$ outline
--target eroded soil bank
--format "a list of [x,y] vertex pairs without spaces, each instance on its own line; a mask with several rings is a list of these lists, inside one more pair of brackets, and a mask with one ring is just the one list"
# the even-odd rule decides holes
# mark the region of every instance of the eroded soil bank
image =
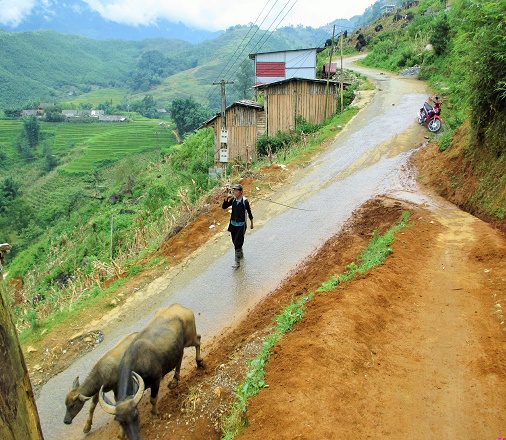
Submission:
[[[270,385],[251,400],[247,414],[249,425],[239,438],[258,439],[382,438],[439,439],[447,438],[492,439],[506,435],[506,333],[502,315],[506,274],[506,238],[485,223],[434,196],[435,206],[424,207],[388,198],[375,198],[356,213],[341,233],[331,239],[255,309],[250,311],[248,318],[203,347],[206,370],[195,370],[193,360],[194,353],[189,350],[184,361],[186,369],[179,387],[169,392],[164,386],[171,379],[166,377],[160,401],[161,416],[155,418],[149,414],[149,398],[141,402],[142,434],[144,439],[220,439],[220,417],[230,402],[234,386],[243,380],[246,360],[258,351],[266,328],[272,326],[272,319],[289,300],[314,290],[332,275],[343,271],[366,244],[375,230],[382,232],[398,220],[403,210],[409,210],[414,224],[400,233],[394,243],[392,255],[381,265],[329,292],[317,294],[308,304],[305,317],[276,347],[266,370],[266,382]],[[89,438],[113,438],[118,428],[112,419],[105,428],[90,433]]]

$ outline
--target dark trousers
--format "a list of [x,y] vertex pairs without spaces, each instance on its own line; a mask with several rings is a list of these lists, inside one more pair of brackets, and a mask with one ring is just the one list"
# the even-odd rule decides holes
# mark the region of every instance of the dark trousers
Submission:
[[234,226],[230,223],[229,226],[228,230],[231,234],[232,241],[234,245],[235,250],[241,250],[244,242],[244,237],[246,229],[246,224],[243,226]]

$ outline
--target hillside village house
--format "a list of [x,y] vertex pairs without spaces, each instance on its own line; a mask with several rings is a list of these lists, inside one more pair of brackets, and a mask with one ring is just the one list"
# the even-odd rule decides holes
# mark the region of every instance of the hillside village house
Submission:
[[255,65],[255,85],[279,81],[291,78],[296,78],[316,79],[316,54],[324,50],[324,48],[307,48],[305,49],[249,54],[249,58],[253,60]]
[[[259,137],[265,134],[276,136],[279,131],[287,132],[296,128],[296,123],[299,116],[310,123],[319,123],[324,121],[325,115],[329,116],[338,110],[340,101],[340,83],[335,81],[316,80],[316,55],[325,48],[310,48],[306,49],[250,54],[249,57],[255,61],[255,88],[257,93],[262,92],[264,96],[264,103],[246,100],[237,101],[228,106],[225,111],[225,127],[228,137],[226,142],[228,161],[236,159],[245,160],[256,158],[256,142]],[[221,112],[203,123],[203,126],[210,126],[214,128],[215,149],[214,156],[216,161],[220,162],[222,119]],[[350,83],[342,84],[346,88]]]
[[[258,85],[254,87],[258,92],[262,92],[264,97],[264,109],[266,121],[266,131],[269,136],[276,136],[279,131],[287,132],[296,128],[296,124],[299,117],[308,122],[315,124],[324,122],[325,118],[335,113],[340,107],[340,81],[329,81],[327,90],[327,80],[315,79],[291,78],[285,80]],[[343,88],[348,87],[351,83],[343,83]]]
[[[238,159],[245,161],[256,158],[256,139],[266,132],[265,119],[265,114],[263,111],[263,104],[254,101],[246,100],[241,100],[233,103],[226,108],[225,113],[226,129],[228,133],[227,147],[228,151],[228,160]],[[203,123],[203,127],[214,127],[215,150],[214,152],[215,160],[219,161],[220,157],[222,118],[221,113],[219,113]]]
[[[228,136],[227,142],[228,156],[228,162],[234,159],[247,160],[256,158],[256,140],[263,135],[276,136],[279,131],[288,132],[295,129],[299,117],[311,123],[321,123],[340,108],[340,83],[336,81],[329,81],[323,80],[296,78],[291,78],[280,81],[254,86],[257,91],[262,91],[264,98],[263,104],[255,101],[244,100],[234,102],[226,108],[225,117]],[[215,150],[214,155],[216,161],[220,161],[221,133],[221,114],[217,114],[202,125],[214,127]],[[344,89],[351,83],[343,83]]]

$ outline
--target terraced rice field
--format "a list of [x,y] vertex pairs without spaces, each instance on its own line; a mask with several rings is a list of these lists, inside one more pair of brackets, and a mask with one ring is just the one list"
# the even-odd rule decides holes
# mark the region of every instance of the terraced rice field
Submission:
[[115,123],[71,124],[44,124],[42,131],[53,138],[53,150],[56,154],[65,155],[73,150],[77,152],[74,159],[64,166],[64,170],[70,173],[80,173],[89,171],[105,160],[116,160],[126,156],[140,152],[173,145],[177,143],[174,135],[170,129],[158,126],[157,121],[150,121]]

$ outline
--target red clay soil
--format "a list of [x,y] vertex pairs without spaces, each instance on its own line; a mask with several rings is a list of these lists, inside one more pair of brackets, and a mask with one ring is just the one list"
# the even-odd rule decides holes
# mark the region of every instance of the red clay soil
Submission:
[[[246,416],[249,426],[242,431],[239,439],[340,439],[369,438],[408,439],[495,439],[506,434],[506,334],[502,309],[506,296],[506,238],[491,226],[437,198],[438,207],[430,209],[387,198],[378,198],[369,202],[353,216],[348,225],[302,265],[275,291],[250,313],[247,319],[203,346],[206,369],[195,369],[193,348],[184,355],[182,380],[178,388],[168,391],[165,386],[171,378],[163,379],[159,402],[160,416],[151,416],[147,394],[140,405],[142,439],[221,439],[221,416],[232,402],[234,387],[244,379],[246,361],[258,352],[267,329],[273,325],[272,319],[290,299],[313,292],[332,275],[343,271],[369,241],[374,231],[385,232],[405,210],[410,211],[413,225],[399,232],[392,246],[393,252],[384,263],[328,292],[316,294],[307,304],[304,318],[276,346],[267,366],[265,379],[268,386],[250,400]],[[88,434],[89,439],[114,439],[118,426],[111,420],[106,426]]]

